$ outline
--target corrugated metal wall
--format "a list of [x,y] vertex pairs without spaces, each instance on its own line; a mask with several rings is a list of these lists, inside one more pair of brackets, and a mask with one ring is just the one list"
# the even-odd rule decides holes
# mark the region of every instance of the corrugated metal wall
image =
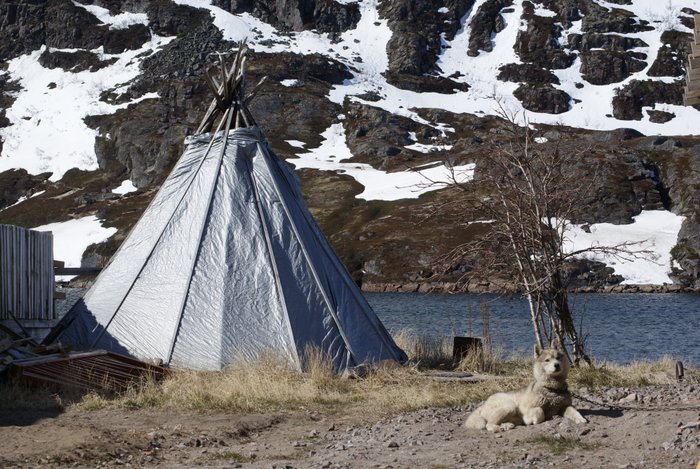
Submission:
[[10,225],[0,225],[0,320],[10,319],[9,311],[18,319],[47,320],[56,319],[54,304],[53,237],[52,232],[40,232]]

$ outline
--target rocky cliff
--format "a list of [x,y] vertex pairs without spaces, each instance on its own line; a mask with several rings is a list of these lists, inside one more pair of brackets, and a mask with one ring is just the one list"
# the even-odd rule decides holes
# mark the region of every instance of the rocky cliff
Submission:
[[[30,84],[15,71],[18,58],[35,53],[41,68],[80,76],[111,70],[125,53],[134,52],[130,67],[138,65],[137,75],[101,90],[96,108],[81,119],[93,134],[94,164],[62,172],[10,169],[0,172],[0,223],[15,223],[29,227],[93,213],[120,231],[106,244],[91,247],[85,258],[92,264],[102,264],[116,248],[181,153],[185,136],[196,128],[210,98],[201,76],[221,52],[236,46],[234,35],[217,21],[216,11],[233,13],[246,28],[252,47],[248,68],[251,84],[266,76],[270,78],[250,106],[277,155],[289,159],[301,152],[289,142],[302,141],[307,149],[319,147],[325,130],[341,122],[353,162],[390,172],[442,162],[479,164],[508,123],[490,113],[470,108],[469,101],[484,101],[483,90],[506,90],[510,104],[528,112],[551,146],[593,149],[571,172],[587,172],[593,164],[601,175],[585,197],[585,209],[577,222],[627,224],[643,210],[669,210],[686,217],[674,251],[674,282],[700,288],[700,136],[700,119],[686,136],[673,135],[672,125],[694,114],[682,107],[682,85],[691,38],[692,14],[700,9],[696,0],[653,21],[634,14],[632,1],[611,4],[589,0],[546,0],[542,3],[501,0],[380,1],[286,0],[215,0],[207,10],[168,0],[13,0],[0,3],[0,129],[2,158],[16,158],[17,145],[10,146],[11,130],[19,128],[12,115],[13,106]],[[397,200],[367,200],[356,197],[364,188],[348,174],[312,169],[298,170],[309,206],[356,280],[368,284],[421,285],[435,277],[441,257],[462,241],[479,236],[485,226],[464,222],[482,217],[469,207],[455,207],[453,216],[435,216],[436,208],[456,196],[449,191],[431,191],[417,198]],[[111,192],[123,179],[130,179],[140,190],[121,196]],[[457,279],[469,266],[454,265],[441,281]],[[477,72],[490,57],[499,67],[486,76]],[[599,282],[619,282],[612,271],[597,276]],[[383,49],[385,63],[376,65],[375,43]],[[302,38],[312,38],[325,46],[304,47]],[[349,90],[338,100],[338,89],[369,83]],[[46,88],[59,90],[63,83],[51,82]],[[574,272],[583,279],[593,268]]]

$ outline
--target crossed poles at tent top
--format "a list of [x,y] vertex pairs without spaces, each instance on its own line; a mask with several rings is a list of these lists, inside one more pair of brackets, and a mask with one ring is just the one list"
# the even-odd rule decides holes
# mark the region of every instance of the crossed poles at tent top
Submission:
[[[233,123],[233,128],[256,126],[255,121],[247,106],[268,77],[263,77],[248,96],[244,97],[245,71],[246,55],[249,48],[243,40],[237,48],[228,53],[217,53],[219,64],[219,78],[212,76],[209,71],[205,71],[205,80],[214,97],[201,123],[196,132],[197,135],[210,131],[218,117],[222,114],[216,133],[220,130],[225,121],[227,133]],[[230,68],[226,65],[225,57],[236,54]]]

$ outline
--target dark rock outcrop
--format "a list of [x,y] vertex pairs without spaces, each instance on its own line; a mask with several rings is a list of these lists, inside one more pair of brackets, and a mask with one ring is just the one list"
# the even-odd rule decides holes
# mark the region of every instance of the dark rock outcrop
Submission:
[[548,84],[541,85],[537,84],[523,84],[516,89],[514,93],[515,97],[521,102],[524,108],[533,112],[539,112],[555,114],[559,114],[569,110],[571,98],[566,92],[559,90]]
[[0,209],[15,204],[20,198],[29,196],[36,192],[41,185],[50,177],[51,173],[44,173],[37,175],[29,175],[25,169],[15,169],[6,171],[0,173]]
[[148,27],[138,24],[125,29],[111,29],[99,21],[93,14],[69,1],[22,0],[18,2],[0,2],[0,62],[38,49],[43,45],[53,48],[64,49],[82,49],[91,50],[103,46],[106,53],[120,53],[126,50],[134,50],[139,48],[151,37]]
[[593,50],[581,54],[581,68],[582,78],[592,84],[597,85],[603,85],[620,82],[627,78],[633,73],[643,70],[646,66],[645,62],[634,57],[631,53],[602,50]]
[[140,24],[134,24],[125,29],[110,29],[104,34],[103,46],[105,53],[112,54],[119,54],[127,50],[136,50],[141,48],[151,37],[149,29],[146,25]]
[[604,49],[610,51],[624,52],[637,47],[649,47],[645,42],[638,38],[622,36],[615,34],[609,34],[592,33],[588,34],[572,34],[568,36],[568,42],[571,48],[583,52],[587,52],[593,49]]
[[686,72],[687,60],[688,54],[691,52],[690,47],[692,35],[673,30],[662,33],[661,40],[662,45],[659,50],[657,56],[648,73],[649,76],[654,76],[677,77],[684,76]]
[[76,72],[81,72],[87,70],[93,72],[110,65],[116,62],[116,58],[108,60],[102,60],[93,52],[82,50],[78,50],[73,52],[57,51],[49,51],[47,48],[39,57],[39,63],[43,66],[50,69],[59,68],[67,71]]
[[459,91],[466,91],[470,88],[468,84],[454,81],[452,79],[443,77],[426,75],[424,76],[418,76],[409,74],[393,73],[389,72],[384,75],[388,83],[402,89],[418,92],[428,92],[446,94],[452,94]]
[[149,22],[149,27],[157,34],[163,36],[183,36],[188,34],[194,30],[201,24],[209,19],[209,12],[203,9],[199,9],[184,5],[179,5],[167,0],[154,0],[149,3],[146,9]]
[[317,54],[302,55],[293,53],[270,54],[266,53],[248,53],[253,60],[252,71],[259,71],[256,67],[258,63],[266,65],[264,70],[260,69],[260,73],[265,74],[271,80],[278,81],[289,79],[295,79],[301,82],[312,81],[319,81],[331,85],[340,84],[354,76],[347,66],[333,59]]
[[436,60],[442,49],[441,34],[448,40],[452,40],[460,25],[460,19],[473,4],[475,0],[441,0],[433,2],[422,0],[413,2],[381,2],[378,6],[381,16],[388,19],[388,24],[392,31],[392,36],[387,46],[387,52],[389,56],[389,72],[393,74],[408,74],[421,76],[434,70]]
[[580,2],[581,11],[583,12],[582,30],[588,33],[613,33],[626,34],[653,30],[654,28],[644,21],[639,21],[632,12],[620,9],[607,9],[590,0],[585,0]]
[[654,141],[654,152],[659,161],[660,176],[668,189],[668,197],[673,203],[673,212],[686,217],[679,232],[677,244],[671,251],[672,257],[681,268],[673,271],[671,277],[684,287],[700,288],[700,144],[696,138],[682,138],[676,139],[666,138]]
[[591,288],[598,290],[613,285],[620,284],[624,279],[622,276],[615,274],[614,269],[605,265],[604,263],[582,259],[578,259],[567,262],[564,266],[563,271],[564,276],[568,281],[569,288],[574,289]]
[[530,63],[542,68],[553,69],[565,69],[572,65],[577,56],[561,48],[559,39],[562,33],[562,28],[555,18],[538,16],[534,14],[534,6],[529,2],[524,2],[523,20],[527,22],[526,30],[519,30],[514,47],[516,52],[522,61]]
[[[21,89],[19,84],[11,80],[9,74],[0,74],[0,127],[7,127],[10,123],[6,116],[6,111],[12,104],[15,100],[14,94]],[[0,151],[2,151],[2,138],[0,138]]]
[[648,110],[647,113],[649,116],[649,121],[655,123],[663,123],[668,122],[676,117],[675,113],[671,113],[664,111],[652,110]]
[[368,163],[375,167],[386,170],[404,165],[407,158],[411,159],[411,151],[400,148],[414,143],[409,137],[408,132],[415,128],[415,124],[407,118],[395,115],[380,109],[356,103],[346,102],[344,111],[348,119],[346,131],[347,142],[353,153],[354,157],[353,161],[358,161]]
[[648,80],[643,81],[639,80],[632,80],[626,85],[618,90],[612,101],[613,109],[613,116],[618,119],[625,120],[639,120],[643,117],[642,112],[642,107],[647,106],[654,106],[655,103],[663,103],[683,105],[683,81],[678,81],[671,84]]
[[488,52],[493,51],[492,39],[492,35],[501,31],[505,26],[501,11],[512,4],[513,0],[488,0],[483,3],[472,17],[470,23],[471,31],[467,53],[470,56],[478,56],[480,50]]
[[568,29],[572,26],[572,22],[581,20],[580,0],[543,0],[543,6],[550,10],[555,12],[557,17],[564,27]]
[[110,30],[107,26],[100,26],[100,21],[91,13],[86,10],[75,5],[71,2],[56,1],[47,3],[44,13],[44,38],[43,42],[46,46],[54,48],[78,48],[91,50],[104,45],[105,34]]
[[524,64],[507,64],[501,67],[497,78],[502,81],[545,85],[543,84],[560,84],[559,80],[555,75],[545,68],[540,67],[532,64],[522,63]]
[[247,12],[279,29],[284,30],[298,31],[315,29],[321,32],[337,34],[355,27],[360,17],[358,3],[340,3],[333,0],[278,0],[274,2],[259,0],[216,0],[214,4],[228,11],[239,13]]
[[0,2],[0,62],[40,48],[45,42],[46,37],[44,24],[45,2],[41,1],[24,0],[16,2]]

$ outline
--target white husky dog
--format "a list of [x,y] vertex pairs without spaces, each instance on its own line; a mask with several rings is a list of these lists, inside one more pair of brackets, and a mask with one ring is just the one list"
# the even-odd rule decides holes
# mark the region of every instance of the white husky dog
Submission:
[[491,396],[479,407],[470,414],[465,423],[466,428],[479,429],[485,429],[492,431],[508,430],[518,425],[531,425],[538,424],[557,415],[561,415],[577,423],[586,423],[587,421],[572,405],[572,397],[569,391],[566,381],[570,366],[567,357],[559,350],[555,348],[550,348],[538,352],[533,367],[534,381],[524,389],[518,391],[503,393],[497,393]]

